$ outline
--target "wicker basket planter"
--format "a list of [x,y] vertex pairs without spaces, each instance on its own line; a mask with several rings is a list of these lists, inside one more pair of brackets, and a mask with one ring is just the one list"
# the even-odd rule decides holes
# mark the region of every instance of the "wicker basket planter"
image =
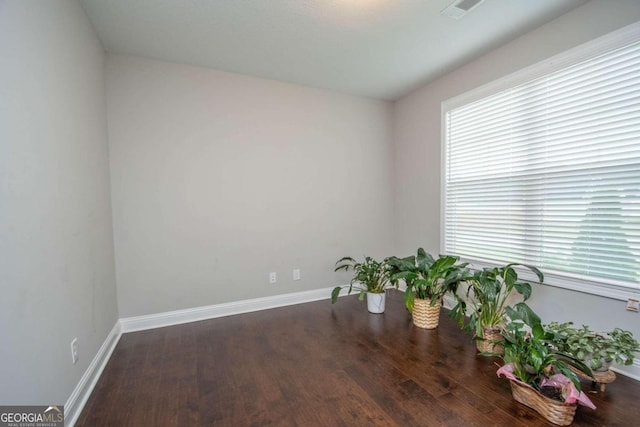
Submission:
[[515,380],[510,380],[512,395],[515,400],[535,410],[548,421],[554,424],[564,426],[570,425],[573,421],[577,406],[577,403],[569,404],[557,401],[546,397],[525,383]]
[[495,344],[496,340],[502,341],[501,329],[493,327],[483,327],[483,334],[484,338],[476,340],[476,346],[479,352],[490,352],[500,354],[504,354],[504,347],[499,344]]
[[416,298],[414,301],[414,305],[412,313],[413,321],[414,325],[420,328],[427,329],[434,329],[438,327],[441,307],[441,300],[436,301],[436,303],[432,306],[430,300]]

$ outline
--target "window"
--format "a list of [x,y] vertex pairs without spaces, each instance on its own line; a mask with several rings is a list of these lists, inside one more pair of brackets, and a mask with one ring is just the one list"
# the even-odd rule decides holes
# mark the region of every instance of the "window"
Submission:
[[443,104],[443,251],[480,264],[514,262],[533,264],[543,269],[550,284],[624,299],[640,289],[640,25],[634,25]]

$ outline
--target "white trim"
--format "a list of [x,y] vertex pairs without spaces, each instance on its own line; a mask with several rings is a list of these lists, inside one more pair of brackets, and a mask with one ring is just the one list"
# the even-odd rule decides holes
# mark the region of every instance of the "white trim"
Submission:
[[610,369],[620,374],[624,375],[637,381],[640,381],[640,360],[635,359],[633,364],[628,366],[620,365],[611,365]]
[[232,315],[309,302],[325,299],[329,302],[332,288],[323,288],[312,290],[278,295],[206,306],[133,317],[121,318],[120,325],[122,333],[138,331],[187,323]]
[[441,142],[440,177],[440,233],[440,240],[439,245],[440,249],[439,253],[445,254],[444,248],[445,244],[445,231],[444,227],[445,223],[446,207],[446,178],[448,170],[447,163],[448,152],[447,135],[447,126],[446,113],[450,107],[446,106],[449,101],[445,101],[441,103]]
[[[542,269],[544,276],[544,282],[540,285],[560,288],[617,300],[626,301],[630,298],[640,299],[640,290],[625,286],[608,283],[603,283],[579,277],[569,277],[569,273],[560,274]],[[483,268],[494,268],[497,264],[483,261],[463,258],[461,260],[470,264],[469,267],[475,270],[480,270]],[[525,268],[517,268],[519,277],[524,280],[537,283],[538,280],[534,273]]]
[[65,412],[65,425],[68,427],[73,427],[84,407],[103,371],[121,336],[121,330],[119,321],[117,321],[83,375],[71,394],[64,406]]
[[626,301],[630,298],[638,298],[640,295],[640,290],[636,289],[629,289],[628,287],[618,286],[611,284],[599,283],[585,279],[575,279],[567,277],[563,277],[545,272],[545,282],[541,285],[556,287],[584,293],[608,298],[616,300]]
[[637,41],[640,37],[640,21],[639,21],[555,55],[551,57],[502,77],[459,95],[446,100],[442,102],[444,112],[452,109],[510,88],[533,80],[555,71],[589,59],[609,51]]

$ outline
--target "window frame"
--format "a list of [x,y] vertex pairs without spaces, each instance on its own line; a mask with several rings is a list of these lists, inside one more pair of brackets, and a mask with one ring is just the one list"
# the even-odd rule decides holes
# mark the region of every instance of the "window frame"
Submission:
[[[561,53],[457,96],[446,100],[441,103],[441,144],[440,233],[440,251],[444,254],[445,232],[447,159],[448,155],[446,112],[540,77],[634,42],[640,41],[640,21],[632,24]],[[558,274],[550,271],[545,271],[545,278],[544,285],[552,286],[625,301],[629,298],[637,298],[640,293],[640,286],[632,287],[574,277],[569,273]],[[462,260],[470,263],[470,266],[477,269],[496,266],[487,262],[463,258]],[[536,280],[535,276],[526,270],[521,270],[522,279]]]

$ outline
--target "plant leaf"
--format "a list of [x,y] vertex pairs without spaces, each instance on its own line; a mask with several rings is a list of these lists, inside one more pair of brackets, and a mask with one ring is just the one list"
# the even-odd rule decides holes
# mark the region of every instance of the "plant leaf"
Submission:
[[342,287],[338,286],[333,289],[331,293],[331,300],[332,304],[336,303],[337,300],[339,296],[340,290],[341,292]]
[[531,285],[529,283],[523,282],[515,282],[513,285],[517,292],[521,294],[523,297],[525,301],[529,299],[531,295],[532,291]]
[[404,299],[405,305],[407,309],[410,313],[412,313],[414,305],[414,296],[413,291],[408,286],[404,294]]

